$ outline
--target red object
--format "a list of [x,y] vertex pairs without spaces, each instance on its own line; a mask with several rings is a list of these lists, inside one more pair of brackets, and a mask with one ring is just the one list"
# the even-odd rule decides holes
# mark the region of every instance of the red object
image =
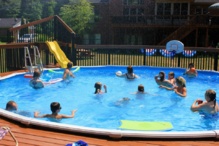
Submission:
[[24,78],[33,78],[33,75],[31,74],[26,74],[25,73]]
[[199,99],[198,104],[202,104],[203,102],[204,101],[200,100]]

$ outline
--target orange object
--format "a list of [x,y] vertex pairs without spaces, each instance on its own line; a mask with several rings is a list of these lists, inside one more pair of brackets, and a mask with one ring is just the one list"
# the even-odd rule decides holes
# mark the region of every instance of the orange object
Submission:
[[33,78],[33,75],[31,74],[26,74],[25,73],[24,78]]

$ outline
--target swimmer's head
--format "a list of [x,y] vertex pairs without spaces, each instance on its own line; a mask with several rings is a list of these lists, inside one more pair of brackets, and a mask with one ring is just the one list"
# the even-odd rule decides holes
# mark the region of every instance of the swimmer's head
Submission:
[[138,87],[138,91],[140,92],[144,92],[144,87],[141,83]]
[[[216,101],[216,92],[213,90],[210,89],[205,92],[205,97],[208,102],[212,101]],[[208,98],[210,99],[207,99]]]
[[185,87],[186,85],[186,80],[182,77],[180,76],[176,78],[176,84],[179,86]]
[[162,71],[160,72],[159,73],[160,81],[164,81],[165,77],[165,73]]
[[72,62],[68,62],[67,66],[68,70],[70,68],[72,68],[73,64]]
[[127,69],[128,74],[129,73],[133,73],[133,69],[132,66],[128,66]]
[[123,97],[122,100],[125,101],[129,101],[131,99],[127,97]]
[[95,94],[99,92],[100,91],[102,86],[101,82],[96,82],[94,86],[95,90]]
[[56,113],[58,109],[59,111],[61,108],[60,103],[58,102],[52,102],[50,105],[50,106],[52,113]]
[[194,66],[194,63],[189,63],[188,67],[191,68],[195,67]]
[[169,74],[168,75],[174,78],[175,76],[174,72],[169,72]]
[[16,102],[12,101],[8,101],[10,102],[7,102],[6,106],[6,110],[11,111],[17,111],[17,106]]
[[35,69],[33,74],[33,78],[39,78],[41,74],[39,70],[40,69]]

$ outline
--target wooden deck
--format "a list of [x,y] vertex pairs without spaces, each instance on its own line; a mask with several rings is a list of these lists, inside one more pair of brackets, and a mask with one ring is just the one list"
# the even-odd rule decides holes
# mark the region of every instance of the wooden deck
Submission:
[[[68,143],[77,142],[75,141],[82,140],[86,142],[91,146],[215,146],[219,146],[219,142],[215,139],[172,139],[174,140],[168,139],[136,139],[126,138],[118,139],[114,139],[107,137],[99,137],[91,135],[84,135],[77,133],[72,133],[60,131],[56,131],[49,129],[43,129],[39,127],[31,126],[26,126],[17,122],[12,121],[3,117],[0,117],[0,126],[5,126],[9,127],[16,138],[18,140],[19,146],[64,146]],[[0,141],[0,146],[11,146],[15,145],[15,143],[9,133],[1,140]],[[3,76],[9,74],[7,73],[1,73],[0,76]]]

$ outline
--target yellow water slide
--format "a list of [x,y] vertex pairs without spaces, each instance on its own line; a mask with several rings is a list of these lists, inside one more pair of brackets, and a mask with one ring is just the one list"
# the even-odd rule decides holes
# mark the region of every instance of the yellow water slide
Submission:
[[67,63],[71,61],[66,57],[66,56],[64,52],[62,50],[59,45],[56,41],[46,41],[46,43],[51,53],[53,53],[57,62],[58,62],[61,67],[61,68],[65,68],[67,67]]

